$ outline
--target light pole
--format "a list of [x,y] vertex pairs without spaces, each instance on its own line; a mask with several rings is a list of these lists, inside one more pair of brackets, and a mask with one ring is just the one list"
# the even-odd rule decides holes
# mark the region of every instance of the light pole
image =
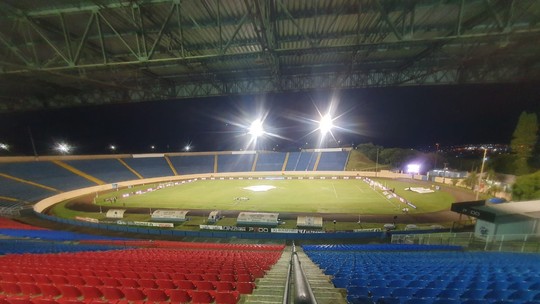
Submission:
[[378,160],[379,150],[377,147],[376,152],[376,157],[375,172],[375,177],[378,177]]
[[449,163],[444,163],[443,174],[443,184],[445,184],[445,179],[446,175],[447,165]]
[[484,148],[484,150],[481,167],[480,173],[478,179],[478,183],[476,196],[476,200],[480,199],[479,198],[480,188],[480,184],[481,182],[484,169],[486,157],[487,152],[487,148]]

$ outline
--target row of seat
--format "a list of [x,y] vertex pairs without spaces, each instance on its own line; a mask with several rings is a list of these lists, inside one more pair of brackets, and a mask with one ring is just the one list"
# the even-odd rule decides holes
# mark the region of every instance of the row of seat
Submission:
[[487,303],[499,301],[509,301],[517,303],[540,300],[540,255],[532,254],[450,251],[421,251],[414,247],[412,251],[364,250],[352,251],[353,246],[340,250],[340,246],[304,246],[304,251],[328,275],[332,275],[335,287],[346,288],[349,296],[358,299],[369,301],[381,301],[393,303],[409,303],[413,299],[429,303],[443,301],[483,301]]
[[227,275],[220,276],[210,275],[199,276],[194,278],[178,276],[178,279],[145,279],[123,278],[85,276],[76,276],[46,275],[41,274],[35,275],[7,274],[0,274],[0,282],[5,283],[15,282],[48,284],[63,285],[86,285],[99,286],[103,285],[110,286],[118,286],[139,287],[151,288],[160,287],[188,289],[196,289],[203,284],[210,284],[211,289],[216,289],[216,284],[223,282],[234,284],[245,282],[254,282],[254,278],[249,275],[241,275],[237,276]]
[[186,249],[209,250],[226,250],[221,253],[228,254],[233,250],[246,251],[282,251],[285,247],[285,245],[279,244],[245,244],[223,243],[213,243],[191,242],[182,242],[158,240],[112,240],[103,239],[99,240],[81,240],[81,243],[91,243],[112,245],[136,247],[155,248],[177,248]]
[[38,299],[52,300],[65,303],[69,302],[88,303],[112,303],[124,301],[129,301],[129,303],[161,303],[165,302],[178,303],[212,303],[235,304],[238,302],[241,292],[237,291],[195,290],[172,289],[116,287],[104,286],[82,286],[62,285],[58,286],[52,285],[37,285],[25,283],[15,284],[11,284],[1,283],[1,288],[0,299],[7,299],[11,300],[15,299],[32,301],[34,302]]

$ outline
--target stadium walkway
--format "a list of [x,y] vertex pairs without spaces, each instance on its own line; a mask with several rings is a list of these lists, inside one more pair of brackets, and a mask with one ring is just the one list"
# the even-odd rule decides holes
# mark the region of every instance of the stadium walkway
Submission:
[[[256,282],[257,286],[251,295],[247,295],[241,299],[239,303],[252,304],[257,304],[284,303],[282,298],[285,285],[287,271],[291,256],[291,246],[287,246],[284,250],[282,256],[267,274]],[[315,295],[318,304],[328,304],[333,303],[342,304],[346,304],[346,293],[345,289],[341,289],[335,288],[331,282],[331,278],[323,273],[321,269],[311,261],[299,246],[296,246],[297,252],[300,261]]]

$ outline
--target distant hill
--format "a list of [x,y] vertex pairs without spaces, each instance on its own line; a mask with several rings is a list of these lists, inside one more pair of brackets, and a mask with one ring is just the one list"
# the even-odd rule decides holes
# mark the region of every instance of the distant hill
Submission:
[[[346,166],[346,171],[358,171],[375,170],[376,165],[374,161],[371,160],[358,150],[352,150],[350,153],[349,159]],[[380,165],[379,168],[380,170]]]

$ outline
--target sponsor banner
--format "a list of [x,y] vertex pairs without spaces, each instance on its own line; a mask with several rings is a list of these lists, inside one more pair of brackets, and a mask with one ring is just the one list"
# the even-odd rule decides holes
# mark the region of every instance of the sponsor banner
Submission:
[[199,228],[203,230],[209,230],[228,231],[237,231],[244,232],[246,231],[246,227],[229,226],[209,225],[199,225]]
[[171,223],[157,223],[151,222],[131,221],[119,221],[121,220],[115,222],[119,225],[138,226],[152,227],[167,228],[173,228],[175,224]]
[[295,229],[277,228],[273,228],[269,229],[272,230],[269,232],[276,233],[295,233],[304,234],[321,233],[325,233],[324,231],[320,230],[315,230],[299,229]]
[[75,219],[77,220],[89,222],[95,223],[99,223],[99,220],[97,219],[86,217],[82,217],[76,216]]
[[367,228],[363,229],[354,229],[353,232],[380,232],[383,230],[380,228]]

